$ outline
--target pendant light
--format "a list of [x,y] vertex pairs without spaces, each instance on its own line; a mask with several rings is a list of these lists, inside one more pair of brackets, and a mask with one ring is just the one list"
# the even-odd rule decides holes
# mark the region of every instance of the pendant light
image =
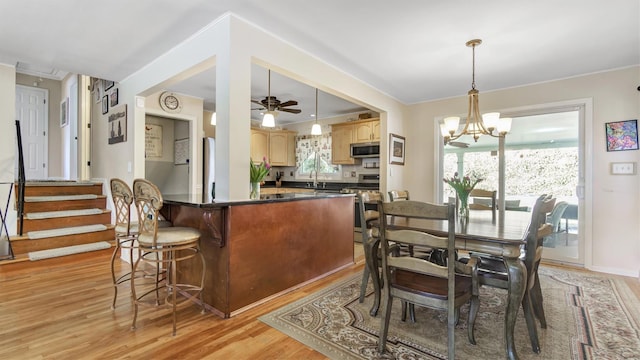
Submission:
[[262,126],[271,128],[275,127],[275,120],[274,111],[271,111],[271,106],[270,99],[271,101],[270,90],[270,68],[268,71],[268,85],[267,110],[264,114],[262,122]]
[[[503,137],[510,131],[511,125],[511,118],[500,118],[500,113],[496,112],[488,113],[480,115],[478,96],[480,92],[476,89],[475,78],[475,48],[481,44],[483,40],[477,39],[466,41],[466,46],[472,48],[472,87],[468,94],[468,113],[465,125],[462,131],[456,134],[460,121],[460,117],[454,116],[445,118],[444,123],[440,125],[441,129],[441,133],[444,138],[445,145],[451,141],[459,138],[464,135],[471,135],[476,142],[481,135],[488,135],[494,137]],[[497,134],[493,132],[497,129]]]
[[311,130],[311,135],[321,135],[322,133],[320,124],[318,124],[318,90],[316,87],[316,94],[315,113],[315,122],[312,127]]

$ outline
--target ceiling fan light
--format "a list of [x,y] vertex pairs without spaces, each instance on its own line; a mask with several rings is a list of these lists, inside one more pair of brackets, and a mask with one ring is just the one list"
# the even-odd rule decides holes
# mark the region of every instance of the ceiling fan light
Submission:
[[216,112],[213,112],[211,116],[210,123],[212,126],[216,126],[217,123],[217,119]]
[[322,135],[321,127],[320,124],[316,123],[312,125],[311,131],[311,135]]
[[262,122],[262,126],[271,128],[275,127],[275,118],[272,111],[267,111],[264,116]]

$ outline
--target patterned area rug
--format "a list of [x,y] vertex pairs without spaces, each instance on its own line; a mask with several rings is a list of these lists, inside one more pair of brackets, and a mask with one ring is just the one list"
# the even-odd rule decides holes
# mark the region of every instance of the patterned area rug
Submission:
[[[531,349],[523,313],[520,309],[515,331],[516,347],[520,359],[640,359],[640,301],[624,282],[597,275],[541,267],[540,274],[548,329],[538,329],[542,352],[536,355]],[[333,359],[378,359],[377,346],[381,309],[377,317],[373,318],[368,314],[373,300],[371,282],[364,304],[358,302],[361,275],[349,279],[261,317],[260,320]],[[446,313],[416,307],[416,323],[400,321],[400,301],[394,301],[386,353],[382,358],[409,359],[446,359]],[[462,308],[460,321],[456,329],[456,359],[505,359],[504,340],[504,311],[507,294],[505,290],[482,287],[480,312],[476,321],[475,333],[477,345],[471,345],[466,336],[468,305]]]

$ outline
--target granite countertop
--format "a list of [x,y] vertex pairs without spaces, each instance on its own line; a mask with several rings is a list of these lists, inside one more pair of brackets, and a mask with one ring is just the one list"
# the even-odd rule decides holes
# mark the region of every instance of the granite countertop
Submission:
[[276,194],[270,195],[261,195],[260,200],[217,201],[211,202],[204,202],[201,197],[194,194],[188,194],[174,195],[170,194],[166,195],[163,194],[163,201],[165,204],[176,205],[182,205],[194,207],[207,208],[227,207],[233,205],[250,205],[286,201],[293,201],[308,200],[339,197],[349,197],[356,196],[353,194],[346,194],[331,192],[324,192],[320,190],[313,192]]

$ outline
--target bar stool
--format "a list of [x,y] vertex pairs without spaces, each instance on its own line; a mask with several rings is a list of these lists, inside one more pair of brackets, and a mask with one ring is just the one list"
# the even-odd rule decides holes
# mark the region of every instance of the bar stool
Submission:
[[[111,268],[114,291],[114,296],[111,309],[115,309],[118,291],[118,285],[129,282],[132,272],[130,271],[116,278],[115,269],[115,261],[118,257],[122,249],[129,250],[129,264],[133,268],[134,260],[134,255],[138,250],[137,242],[138,230],[138,222],[131,222],[131,206],[134,200],[132,191],[126,182],[118,178],[112,178],[110,182],[112,200],[114,204],[115,212],[115,226],[116,244],[111,259]],[[164,220],[160,220],[158,224],[160,228],[169,227],[173,225],[168,221]],[[155,273],[156,282],[161,281],[161,269],[157,265]]]
[[[154,288],[139,295],[136,292],[135,277],[131,278],[132,299],[134,304],[134,315],[131,329],[135,329],[139,304],[145,304],[144,298],[155,291],[157,302],[159,289],[166,286],[167,292],[164,303],[172,307],[173,325],[172,335],[176,335],[176,319],[177,293],[181,292],[187,295],[188,300],[198,295],[202,308],[202,313],[206,312],[202,295],[206,269],[205,259],[199,247],[200,231],[189,227],[179,227],[159,228],[158,224],[159,212],[163,205],[163,198],[157,186],[144,179],[135,179],[133,185],[134,201],[137,209],[139,224],[138,244],[139,255],[133,266],[134,274],[142,261],[164,266],[167,265],[167,281],[163,284],[156,282]],[[177,274],[177,263],[191,259],[199,255],[202,266],[200,285],[178,283]]]
[[111,309],[115,309],[116,302],[118,291],[118,285],[130,281],[132,273],[131,271],[116,278],[115,269],[115,260],[122,249],[129,249],[129,263],[133,266],[133,254],[137,249],[136,240],[138,233],[138,228],[137,223],[131,223],[130,208],[133,201],[133,194],[127,183],[122,180],[114,177],[110,182],[112,200],[114,204],[115,212],[115,226],[116,244],[111,259],[111,268],[114,291],[114,295]]

